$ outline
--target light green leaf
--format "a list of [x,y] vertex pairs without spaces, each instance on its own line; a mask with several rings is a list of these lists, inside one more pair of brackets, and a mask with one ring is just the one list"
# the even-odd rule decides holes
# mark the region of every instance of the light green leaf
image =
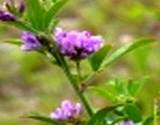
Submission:
[[106,99],[111,101],[114,102],[117,100],[116,95],[108,90],[106,87],[96,87],[98,86],[91,88],[91,90],[92,90],[98,95],[105,98]]
[[110,45],[106,45],[103,47],[97,52],[89,58],[89,61],[91,66],[94,71],[97,71],[101,65],[103,61],[107,55],[111,48],[111,46]]
[[140,91],[145,83],[147,79],[148,78],[144,78],[142,79],[134,80],[130,80],[128,83],[127,87],[128,93],[129,94],[132,96],[136,96]]
[[122,81],[118,79],[117,79],[113,82],[115,82],[114,86],[115,90],[119,96],[120,95],[127,96],[128,92],[127,94],[127,89],[124,81]]
[[140,47],[142,47],[149,44],[154,42],[155,41],[154,39],[144,38],[142,39],[136,40],[135,42],[129,43],[123,46],[116,50],[109,56],[108,55],[108,59],[107,57],[102,64],[101,69],[103,69],[103,68],[108,66],[112,64],[112,63],[116,61],[124,55]]
[[9,40],[5,40],[4,43],[7,43],[16,45],[20,46],[22,43],[23,42],[19,39],[7,39]]

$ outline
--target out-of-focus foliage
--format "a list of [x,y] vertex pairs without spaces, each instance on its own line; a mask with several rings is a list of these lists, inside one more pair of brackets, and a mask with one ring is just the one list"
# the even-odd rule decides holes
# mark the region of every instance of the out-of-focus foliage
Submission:
[[[64,83],[67,81],[64,76],[60,76],[61,72],[58,68],[51,65],[37,53],[31,53],[25,54],[23,53],[15,47],[5,43],[0,45],[0,118],[0,124],[7,125],[18,125],[23,124],[25,125],[30,124],[39,125],[39,123],[34,123],[31,121],[27,120],[22,116],[30,111],[34,110],[48,112],[63,98],[75,98],[69,92],[73,90]],[[77,28],[89,30],[94,33],[98,33],[104,36],[106,41],[117,47],[133,40],[138,37],[152,37],[160,41],[160,2],[157,0],[89,0],[70,0],[68,4],[65,6],[65,10],[61,14],[62,21],[60,22],[60,26],[70,29],[77,29]],[[128,78],[139,78],[146,74],[149,79],[142,90],[142,93],[139,97],[140,106],[143,110],[144,114],[152,111],[151,105],[153,104],[153,98],[159,96],[160,85],[159,84],[160,62],[158,61],[160,57],[160,44],[157,42],[151,46],[141,48],[133,52],[126,56],[113,66],[109,68],[106,72],[102,73],[92,81],[89,81],[89,84],[94,85],[100,80],[102,84],[109,77],[114,78],[112,79],[119,77],[124,79]],[[0,23],[0,42],[3,42],[9,36],[19,37],[19,31],[13,28],[11,29]],[[98,107],[110,102],[103,99],[93,99],[93,103]],[[90,98],[95,98],[99,95],[91,96],[89,93]],[[15,120],[19,116],[19,121]],[[89,72],[84,70],[83,72]]]

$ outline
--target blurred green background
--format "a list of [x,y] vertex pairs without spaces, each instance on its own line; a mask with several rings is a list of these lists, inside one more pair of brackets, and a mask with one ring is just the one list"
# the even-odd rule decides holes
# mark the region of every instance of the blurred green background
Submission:
[[[0,97],[0,125],[39,125],[41,124],[25,118],[25,114],[34,111],[49,113],[64,99],[77,99],[72,92],[72,88],[67,84],[67,80],[59,68],[51,65],[43,56],[34,52],[28,53],[22,52],[18,47],[3,43],[4,40],[11,37],[18,38],[21,33],[17,29],[0,24]],[[153,37],[158,40],[160,40],[160,0],[70,0],[66,5],[60,15],[61,23],[58,25],[68,30],[77,29],[88,30],[96,34],[100,34],[105,38],[105,42],[111,44],[116,48],[137,38],[146,37]],[[124,79],[139,78],[145,76],[149,76],[148,82],[143,89],[138,98],[141,104],[144,114],[152,111],[153,99],[159,96],[160,83],[160,44],[157,42],[150,46],[139,49],[129,54],[110,67],[105,72],[101,74],[94,80],[92,82],[111,79],[119,77]],[[103,99],[92,92],[89,96],[92,100],[96,108],[107,104],[107,100]]]

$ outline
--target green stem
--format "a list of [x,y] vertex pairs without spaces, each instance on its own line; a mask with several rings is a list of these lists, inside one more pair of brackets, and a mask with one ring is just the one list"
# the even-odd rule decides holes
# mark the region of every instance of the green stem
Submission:
[[93,116],[93,112],[87,100],[83,94],[80,90],[77,84],[78,84],[74,78],[72,76],[69,69],[68,70],[68,66],[67,65],[64,71],[70,82],[76,93],[79,97],[85,108],[89,116],[92,117]]
[[[66,61],[62,55],[60,54],[59,50],[56,45],[55,43],[54,45],[54,41],[53,41],[51,36],[49,36],[49,40],[53,42],[52,43],[54,46],[55,51],[56,49],[55,53],[52,53],[54,57],[55,57],[58,62],[60,62],[61,66],[61,67],[63,70],[68,79],[69,79],[70,83],[78,96],[83,104],[89,116],[92,117],[93,113],[93,112],[87,100],[83,94],[80,90],[78,86],[77,79],[76,81],[70,71],[69,67]],[[81,67],[79,67],[80,65],[78,64],[79,69]],[[79,70],[80,72],[80,69]]]
[[81,76],[80,61],[76,61],[76,67],[79,80],[80,83],[82,77]]

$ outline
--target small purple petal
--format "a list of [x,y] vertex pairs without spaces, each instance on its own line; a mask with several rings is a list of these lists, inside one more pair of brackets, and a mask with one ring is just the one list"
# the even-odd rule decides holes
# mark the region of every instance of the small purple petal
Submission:
[[15,21],[16,19],[16,17],[10,13],[9,12],[0,10],[0,20],[3,21]]
[[62,120],[63,116],[63,111],[59,108],[58,107],[55,111],[50,114],[50,117],[53,119],[58,120]]
[[40,49],[42,47],[36,36],[32,33],[30,32],[24,32],[23,34],[22,32],[21,38],[23,42],[23,46],[22,44],[21,48],[23,51],[28,51]]

